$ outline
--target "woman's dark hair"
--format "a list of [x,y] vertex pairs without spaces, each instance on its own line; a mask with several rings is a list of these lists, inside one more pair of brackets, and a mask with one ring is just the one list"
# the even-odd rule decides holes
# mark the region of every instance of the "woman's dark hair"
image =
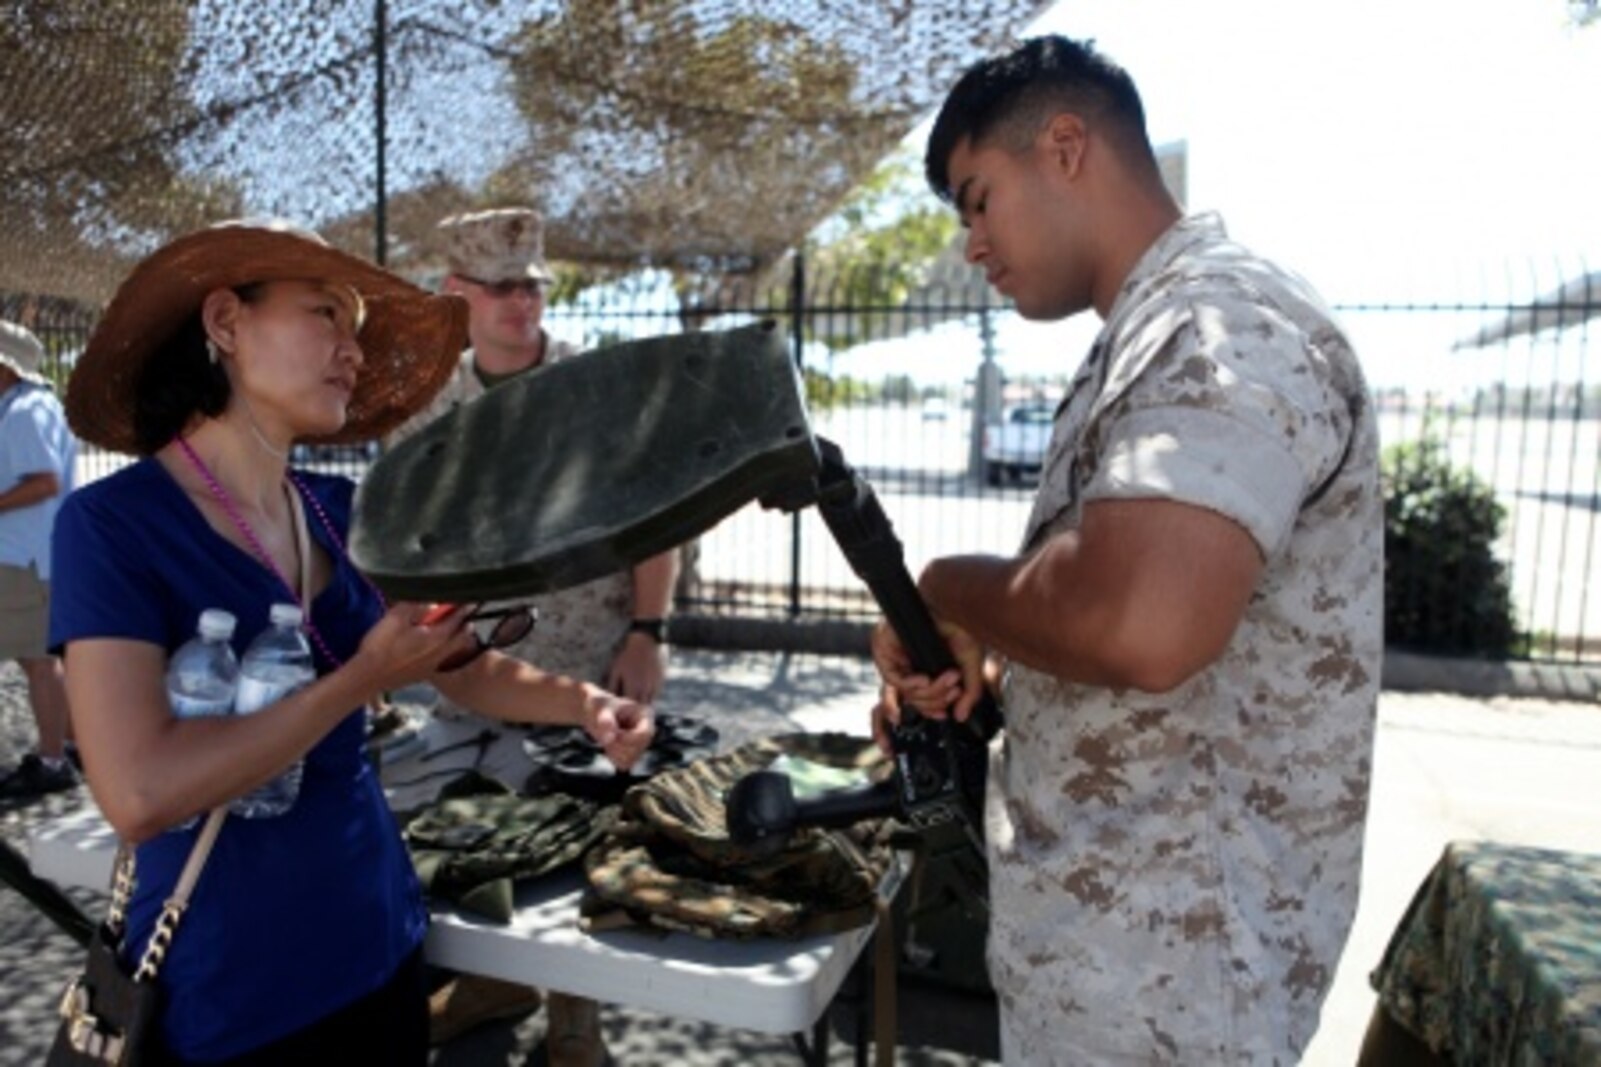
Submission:
[[[207,339],[201,315],[198,311],[145,361],[135,384],[133,422],[140,454],[150,455],[175,438],[197,413],[216,418],[225,410],[232,390],[223,366],[211,361],[206,344]],[[255,284],[235,289],[242,302],[251,303],[260,295],[261,285]]]
[[950,201],[948,166],[951,155],[964,140],[975,146],[996,140],[1014,151],[1023,151],[1053,115],[1068,110],[1101,127],[1128,160],[1156,168],[1147,133],[1143,105],[1133,80],[1123,68],[1095,50],[1093,42],[1080,42],[1058,35],[1031,38],[1007,55],[981,60],[967,69],[950,92],[935,121],[925,152],[925,177],[935,196]]

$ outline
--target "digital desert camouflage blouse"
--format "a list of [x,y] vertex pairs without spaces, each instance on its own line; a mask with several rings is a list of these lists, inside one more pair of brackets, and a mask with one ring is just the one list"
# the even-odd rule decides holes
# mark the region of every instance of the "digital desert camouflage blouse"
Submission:
[[1024,547],[1078,525],[1086,502],[1159,497],[1213,509],[1247,529],[1266,559],[1259,586],[1223,657],[1170,693],[1153,694],[1073,684],[1019,666],[1010,671],[1005,692],[1007,728],[992,769],[988,822],[993,884],[992,976],[1005,1006],[1010,1062],[1295,1063],[1315,1028],[1356,908],[1382,645],[1382,518],[1375,425],[1361,372],[1348,342],[1306,284],[1229,242],[1216,216],[1178,222],[1147,252],[1129,277],[1059,412]]

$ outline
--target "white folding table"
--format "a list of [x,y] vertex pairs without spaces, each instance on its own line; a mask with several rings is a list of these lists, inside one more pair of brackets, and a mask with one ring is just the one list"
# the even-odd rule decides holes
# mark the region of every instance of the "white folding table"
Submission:
[[[571,868],[520,885],[512,923],[502,925],[436,904],[425,950],[430,962],[461,972],[481,974],[578,996],[716,1024],[774,1034],[793,1035],[808,1061],[825,1063],[828,1032],[825,1011],[875,929],[870,925],[835,934],[799,939],[712,940],[675,932],[620,930],[587,933],[578,926],[582,876]],[[62,885],[104,889],[109,883],[116,839],[97,810],[87,808],[41,825],[30,837],[30,864],[34,874]],[[892,896],[902,874],[898,864],[882,889],[886,899]]]

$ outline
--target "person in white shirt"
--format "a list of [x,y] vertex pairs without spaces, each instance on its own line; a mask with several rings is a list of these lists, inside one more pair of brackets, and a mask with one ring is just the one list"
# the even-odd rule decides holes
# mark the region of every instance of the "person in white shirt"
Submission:
[[60,501],[72,488],[77,445],[48,379],[38,372],[46,351],[37,337],[23,326],[0,321],[0,658],[15,659],[26,678],[30,705],[38,733],[37,751],[24,756],[18,766],[0,780],[0,799],[24,799],[73,788],[79,777],[66,755],[70,727],[60,661],[47,653],[51,530]]

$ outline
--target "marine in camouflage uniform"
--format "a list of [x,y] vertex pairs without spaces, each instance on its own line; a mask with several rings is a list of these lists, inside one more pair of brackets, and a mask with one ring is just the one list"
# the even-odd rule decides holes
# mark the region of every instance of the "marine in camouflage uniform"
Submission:
[[[496,384],[549,363],[579,356],[575,347],[551,337],[541,326],[545,286],[553,279],[544,261],[542,218],[530,209],[510,208],[445,218],[439,226],[450,271],[445,288],[463,295],[469,305],[469,335],[474,347],[464,354],[454,376],[431,404],[392,435],[385,443],[391,446],[458,406],[471,402]],[[539,620],[527,639],[503,651],[536,667],[587,681],[647,703],[655,701],[666,672],[660,620],[667,614],[677,559],[668,552],[624,571],[572,588],[532,598]],[[457,993],[431,1000],[432,1031],[437,1039],[507,1011],[526,1011],[535,998],[511,984],[460,976],[449,985]],[[598,1019],[594,1002],[553,993],[548,1000],[547,1051],[556,1065],[599,1062]],[[480,757],[484,766],[497,768],[508,782],[520,785],[533,767],[514,732],[500,735]],[[439,709],[449,716],[473,720],[477,716],[446,701]],[[505,462],[507,457],[485,457],[485,462]]]
[[[1305,285],[1227,241],[1215,215],[1175,225],[1136,266],[1058,413],[1023,551],[1079,524],[1087,501],[1159,497],[1209,508],[1244,526],[1267,561],[1255,595],[1222,657],[1178,687],[1163,694],[1083,685],[1014,665],[1004,688],[1007,728],[992,768],[988,826],[992,871],[991,978],[1006,1003],[1019,1063],[1059,1062],[1062,1031],[1074,1033],[1091,1059],[1142,1061],[1156,1051],[1176,1062],[1293,1063],[1312,1035],[1356,909],[1382,645],[1382,505],[1378,489],[1376,429],[1361,373],[1346,340]],[[1131,1002],[1152,1025],[1144,1032],[1094,1030]]]
[[963,677],[919,678],[884,627],[875,635],[875,657],[894,693],[933,714],[977,689],[979,646],[1011,659],[1002,681],[1006,728],[992,752],[986,820],[992,914],[987,956],[1000,1001],[1004,1060],[1019,1064],[1295,1064],[1313,1034],[1356,910],[1382,649],[1383,530],[1375,420],[1351,345],[1308,285],[1229,241],[1217,216],[1185,217],[1160,177],[1132,79],[1090,47],[1052,36],[974,66],[956,86],[936,121],[926,155],[930,185],[954,204],[971,232],[966,253],[1027,318],[1059,319],[1093,306],[1105,324],[1060,406],[1020,555],[933,560],[919,584],[965,667]]
[[[539,324],[543,309],[543,288],[552,278],[544,261],[542,219],[531,209],[502,209],[448,218],[439,224],[451,272],[446,287],[466,295],[471,307],[471,334],[477,346],[491,337],[517,351],[511,370],[485,368],[476,350],[466,351],[453,377],[430,405],[400,428],[385,443],[393,445],[461,405],[482,396],[497,383],[524,372],[582,354],[573,344],[551,337]],[[670,553],[635,567],[568,589],[532,598],[539,620],[528,637],[505,651],[538,667],[589,681],[647,701],[655,699],[663,671],[663,650],[631,651],[637,663],[655,656],[654,678],[639,678],[639,668],[623,669],[621,657],[629,641],[660,641],[659,632],[648,626],[633,637],[635,618],[663,618],[671,591],[674,558]],[[537,332],[537,346],[518,346],[525,332]],[[641,605],[639,584],[651,585],[646,598],[657,602]]]

